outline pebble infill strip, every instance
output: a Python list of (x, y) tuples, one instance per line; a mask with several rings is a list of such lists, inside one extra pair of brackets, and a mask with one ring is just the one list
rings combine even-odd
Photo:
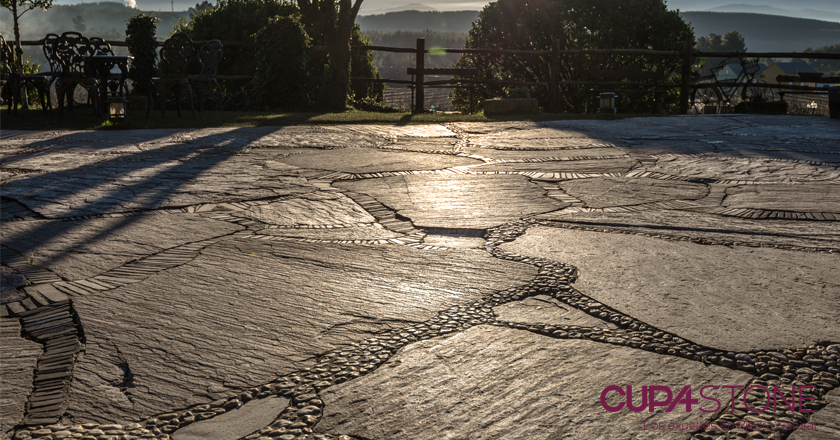
[[(541, 223), (533, 220), (523, 220), (487, 230), (485, 249), (497, 258), (526, 263), (539, 267), (539, 275), (528, 285), (491, 294), (471, 304), (453, 307), (422, 323), (381, 333), (376, 336), (319, 357), (314, 366), (279, 378), (275, 381), (208, 404), (197, 405), (178, 412), (164, 414), (145, 420), (142, 424), (120, 425), (41, 426), (19, 430), (14, 438), (22, 440), (33, 438), (62, 439), (74, 434), (86, 440), (111, 435), (121, 438), (151, 438), (166, 440), (178, 429), (194, 422), (208, 419), (239, 407), (250, 400), (279, 395), (290, 398), (290, 404), (270, 425), (242, 438), (246, 440), (340, 439), (347, 440), (351, 437), (326, 434), (314, 434), (312, 429), (320, 420), (324, 405), (319, 396), (320, 390), (369, 374), (385, 362), (401, 348), (411, 343), (460, 332), (477, 325), (505, 325), (555, 338), (577, 338), (618, 345), (715, 364), (760, 375), (752, 383), (816, 385), (809, 393), (818, 400), (808, 401), (809, 409), (818, 410), (825, 406), (824, 394), (838, 385), (840, 345), (818, 346), (774, 352), (733, 353), (707, 348), (655, 328), (600, 303), (571, 287), (577, 278), (577, 269), (572, 266), (540, 258), (525, 257), (501, 250), (498, 246), (514, 240), (530, 227)], [(601, 320), (614, 323), (619, 329), (566, 326), (512, 324), (497, 321), (493, 307), (534, 296), (547, 294)], [(737, 412), (724, 412), (718, 421), (750, 421), (753, 415), (736, 405)], [(801, 422), (802, 414), (781, 412), (772, 420)], [(719, 432), (694, 433), (697, 440), (722, 439), (727, 435)], [(752, 433), (753, 438), (785, 439), (789, 432), (774, 432), (766, 435)]]
[(69, 401), (73, 366), (83, 340), (71, 302), (67, 300), (22, 313), (20, 317), (23, 335), (43, 345), (44, 350), (37, 363), (33, 381), (33, 389), (28, 401), (23, 424), (29, 426), (47, 425), (57, 423), (64, 412)]

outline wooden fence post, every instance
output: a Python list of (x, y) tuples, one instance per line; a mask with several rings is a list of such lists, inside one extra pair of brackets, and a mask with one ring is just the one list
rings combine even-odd
[(416, 53), (415, 82), (416, 96), (414, 113), (424, 113), (424, 89), (423, 85), (424, 81), (425, 55), (425, 38), (417, 38), (416, 43)]
[(551, 48), (550, 73), (550, 112), (559, 112), (559, 87), (558, 83), (559, 75), (559, 67), (560, 63), (559, 61), (560, 39), (553, 39), (552, 50)]
[(684, 115), (688, 113), (689, 99), (691, 76), (691, 68), (692, 54), (694, 43), (693, 41), (685, 41), (683, 49), (683, 57), (681, 78), (680, 105), (680, 114)]

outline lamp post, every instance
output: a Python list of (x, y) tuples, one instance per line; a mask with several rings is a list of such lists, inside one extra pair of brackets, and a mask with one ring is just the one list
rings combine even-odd
[(111, 97), (107, 98), (108, 116), (110, 121), (114, 122), (121, 121), (125, 120), (127, 116), (127, 99), (124, 97)]
[(604, 92), (600, 93), (598, 97), (599, 103), (598, 113), (603, 114), (615, 114), (617, 110), (615, 106), (615, 100), (616, 94), (611, 92)]

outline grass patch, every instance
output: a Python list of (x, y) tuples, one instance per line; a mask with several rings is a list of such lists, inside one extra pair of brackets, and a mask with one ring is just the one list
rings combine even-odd
[[(589, 114), (563, 114), (547, 113), (510, 115), (487, 117), (482, 114), (433, 114), (385, 113), (351, 110), (335, 113), (283, 113), (230, 111), (226, 112), (212, 111), (197, 113), (198, 117), (194, 119), (189, 111), (183, 111), (180, 119), (175, 111), (167, 111), (165, 118), (161, 119), (159, 111), (152, 111), (149, 118), (145, 118), (145, 112), (135, 112), (124, 122), (112, 123), (103, 119), (98, 121), (90, 111), (78, 107), (74, 112), (65, 111), (64, 116), (57, 120), (57, 110), (51, 115), (38, 110), (18, 110), (18, 116), (8, 115), (5, 110), (0, 117), (0, 128), (7, 130), (70, 130), (195, 128), (218, 127), (246, 127), (269, 126), (309, 125), (372, 124), (402, 125), (459, 122), (538, 121), (580, 119), (603, 119), (601, 115)], [(619, 114), (615, 119), (652, 115), (627, 114)]]

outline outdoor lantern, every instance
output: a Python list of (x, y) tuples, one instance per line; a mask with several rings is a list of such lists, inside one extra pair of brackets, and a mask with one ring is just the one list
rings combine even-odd
[(598, 97), (599, 101), (599, 106), (598, 113), (607, 114), (612, 114), (616, 113), (615, 101), (616, 93), (608, 92), (603, 92), (605, 93), (600, 93)]
[(122, 97), (109, 97), (107, 100), (108, 111), (109, 119), (113, 121), (120, 121), (125, 119), (127, 115), (127, 102), (126, 98)]

